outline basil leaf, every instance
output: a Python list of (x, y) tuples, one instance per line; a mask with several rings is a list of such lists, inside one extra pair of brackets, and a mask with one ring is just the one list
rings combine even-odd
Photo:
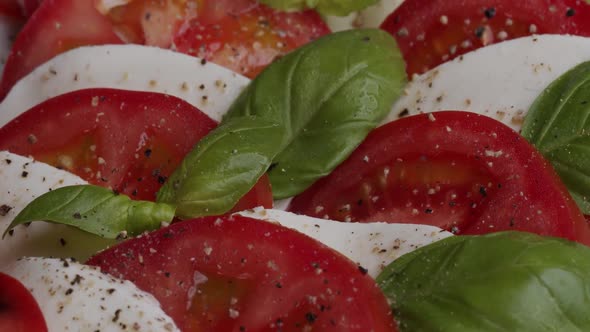
[(328, 15), (345, 16), (353, 12), (358, 11), (377, 3), (380, 0), (260, 0), (260, 2), (267, 5), (280, 10), (294, 10), (315, 9), (323, 15)]
[(377, 280), (390, 302), (401, 331), (450, 331), (454, 332), (471, 331), (590, 331), (590, 288), (587, 283), (590, 278), (590, 248), (561, 239), (541, 237), (533, 234), (512, 232), (505, 232), (481, 236), (452, 237), (419, 249), (395, 261), (387, 267)]
[(265, 172), (271, 163), (272, 157), (277, 153), (284, 135), (282, 127), (275, 123), (252, 116), (224, 120), (221, 125), (208, 134), (185, 158), (179, 167), (168, 179), (157, 195), (157, 201), (177, 205), (176, 215), (181, 218), (190, 218), (200, 216), (223, 214), (231, 209), (239, 199), (247, 193)]
[(119, 195), (108, 189), (96, 186), (84, 185), (79, 185), (60, 188), (49, 192), (35, 199), (22, 210), (16, 217), (5, 232), (3, 236), (17, 225), (35, 221), (46, 221), (69, 225), (102, 237), (112, 239), (127, 235), (131, 236), (138, 235), (147, 230), (153, 230), (159, 228), (162, 222), (171, 222), (174, 217), (175, 208), (167, 204), (161, 204), (144, 201), (134, 201), (124, 195)]
[(545, 91), (536, 99), (528, 113), (522, 128), (522, 135), (527, 139), (551, 162), (584, 214), (590, 214), (590, 161), (590, 62), (585, 62), (568, 71), (547, 87)]
[(406, 82), (405, 65), (401, 54), (393, 38), (386, 32), (374, 29), (341, 32), (327, 36), (305, 46), (277, 61), (252, 82), (231, 107), (223, 120), (252, 116), (279, 124), (285, 129), (284, 137), (278, 141), (280, 154), (272, 157), (273, 167), (268, 171), (273, 188), (273, 194), (276, 199), (291, 197), (303, 191), (318, 179), (328, 174), (348, 156), (390, 111), (391, 107), (400, 94)]

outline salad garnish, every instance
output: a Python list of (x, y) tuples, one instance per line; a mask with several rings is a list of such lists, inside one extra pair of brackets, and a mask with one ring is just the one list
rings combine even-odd
[(568, 71), (548, 86), (544, 92), (536, 99), (529, 111), (522, 128), (522, 135), (535, 145), (538, 150), (550, 161), (562, 180), (568, 188), (570, 193), (584, 214), (590, 214), (590, 175), (587, 170), (590, 169), (590, 160), (587, 156), (590, 145), (590, 139), (588, 132), (590, 125), (588, 118), (590, 114), (590, 62), (585, 62)]
[(560, 239), (519, 232), (502, 232), (479, 236), (462, 236), (448, 238), (419, 249), (396, 260), (384, 270), (377, 280), (390, 302), (401, 331), (586, 331), (590, 329), (590, 317), (587, 312), (590, 304), (587, 282), (590, 277), (590, 247)]
[[(168, 204), (165, 216), (157, 214), (150, 217), (165, 219), (131, 226), (127, 222), (135, 218), (120, 218), (120, 209), (102, 209), (100, 213), (88, 213), (83, 223), (71, 216), (74, 210), (98, 206), (106, 194), (79, 196), (58, 191), (50, 192), (36, 199), (17, 216), (13, 225), (34, 219), (68, 224), (101, 236), (114, 237), (126, 230), (130, 234), (152, 229), (161, 221), (170, 221), (170, 211), (175, 210), (176, 217), (183, 218), (222, 214), (229, 211), (256, 183), (268, 169), (276, 198), (288, 197), (303, 191), (317, 179), (327, 174), (348, 156), (365, 137), (385, 117), (394, 101), (400, 94), (405, 82), (404, 62), (393, 38), (385, 32), (373, 29), (342, 32), (324, 37), (289, 54), (273, 64), (252, 82), (232, 106), (220, 125), (197, 144), (158, 192), (157, 202)], [(54, 216), (52, 207), (66, 201), (71, 210)], [(110, 218), (117, 220), (116, 227), (107, 231), (103, 223)]]
[(115, 239), (122, 239), (140, 234), (145, 231), (159, 229), (163, 222), (171, 222), (174, 217), (175, 207), (169, 204), (146, 201), (132, 200), (126, 195), (119, 194), (109, 189), (91, 185), (78, 185), (59, 188), (32, 201), (12, 222), (4, 233), (3, 237), (12, 229), (18, 225), (34, 221), (41, 220), (73, 226), (90, 233), (98, 235), (104, 238)]

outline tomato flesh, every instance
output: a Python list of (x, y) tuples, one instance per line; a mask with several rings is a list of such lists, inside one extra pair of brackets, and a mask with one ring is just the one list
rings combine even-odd
[(27, 290), (23, 284), (16, 279), (6, 274), (0, 272), (0, 331), (23, 332), (44, 332), (48, 331), (43, 314), (40, 309), (38, 304), (32, 294)]
[(97, 12), (93, 1), (67, 0), (45, 0), (35, 11), (16, 38), (6, 63), (0, 86), (0, 100), (4, 97), (16, 82), (41, 64), (59, 54), (76, 47), (87, 45), (116, 44), (122, 43), (120, 38), (116, 36), (109, 21)]
[(441, 0), (407, 0), (382, 23), (381, 28), (389, 32), (395, 37), (407, 63), (407, 72), (409, 76), (415, 73), (422, 73), (444, 62), (481, 47), (502, 41), (535, 34), (568, 34), (590, 36), (590, 5), (581, 0), (524, 0), (520, 1), (498, 0), (453, 1)]
[(359, 331), (396, 331), (387, 302), (372, 278), (343, 256), (320, 243), (300, 233), (275, 224), (239, 216), (220, 217), (213, 217), (181, 222), (142, 237), (125, 242), (118, 246), (107, 250), (90, 259), (88, 264), (100, 266), (103, 271), (133, 281), (138, 287), (152, 293), (183, 331)]
[(518, 134), (496, 120), (472, 113), (455, 111), (419, 115), (397, 120), (374, 130), (352, 155), (334, 171), (293, 200), (289, 208), (292, 212), (344, 221), (361, 222), (378, 221), (435, 225), (458, 234), (482, 234), (506, 230), (528, 231), (542, 235), (563, 237), (590, 245), (590, 227), (554, 171), (538, 152)]
[[(111, 188), (134, 199), (155, 200), (157, 191), (197, 142), (217, 125), (206, 115), (183, 100), (164, 94), (106, 89), (88, 89), (70, 93), (53, 98), (29, 110), (0, 129), (0, 149), (27, 156), (32, 156), (38, 160), (69, 171), (94, 184)], [(262, 205), (268, 207), (272, 206), (272, 196), (267, 178), (263, 178), (238, 204), (238, 208), (245, 209)]]

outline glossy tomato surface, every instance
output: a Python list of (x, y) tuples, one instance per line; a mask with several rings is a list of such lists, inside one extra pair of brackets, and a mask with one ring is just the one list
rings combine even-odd
[(410, 76), (415, 73), (422, 73), (444, 62), (481, 47), (506, 40), (534, 34), (568, 34), (590, 36), (590, 6), (584, 0), (524, 0), (520, 1), (506, 0), (407, 0), (386, 19), (381, 28), (389, 32), (396, 38), (407, 64), (407, 71)]
[(453, 111), (419, 115), (397, 120), (374, 130), (351, 156), (334, 171), (293, 200), (288, 210), (298, 213), (344, 221), (378, 221), (426, 224), (440, 227), (458, 234), (482, 234), (506, 230), (517, 230), (571, 239), (590, 245), (590, 227), (549, 163), (523, 138), (508, 127), (491, 118), (467, 112)]
[[(163, 94), (106, 89), (88, 89), (73, 92), (53, 98), (29, 110), (0, 129), (0, 149), (27, 156), (32, 156), (38, 160), (69, 171), (94, 184), (111, 188), (134, 199), (154, 200), (159, 189), (196, 143), (217, 125), (213, 120), (196, 108), (181, 99)], [(238, 205), (243, 209), (264, 205), (269, 208), (272, 204), (272, 197), (267, 179), (263, 178)]]
[(152, 293), (183, 331), (397, 331), (388, 304), (373, 279), (361, 268), (340, 254), (301, 233), (267, 222), (240, 216), (218, 218), (214, 217), (180, 222), (161, 230), (123, 243), (91, 258), (88, 263), (100, 266), (103, 271), (133, 281), (138, 287)]
[(114, 44), (123, 43), (114, 32), (109, 21), (100, 14), (93, 5), (95, 1), (85, 0), (45, 0), (29, 19), (15, 40), (5, 66), (0, 85), (0, 98), (1, 100), (18, 80), (46, 61), (59, 54), (76, 47), (87, 45)]
[(294, 49), (330, 32), (319, 15), (313, 11), (287, 13), (274, 10), (253, 0), (194, 0), (180, 3), (145, 1), (134, 1), (127, 5), (113, 8), (108, 14), (115, 27), (128, 42), (166, 47), (171, 47), (175, 50), (209, 60), (237, 72), (252, 78), (277, 57), (281, 56)]
[(35, 0), (30, 0), (24, 4), (29, 12), (34, 11), (32, 16), (17, 37), (7, 62), (0, 86), (0, 98), (4, 97), (18, 80), (52, 57), (78, 46), (131, 43), (162, 47), (201, 57), (248, 76), (253, 77), (276, 58), (331, 31), (315, 11), (285, 13), (276, 11), (253, 0), (209, 0), (167, 1), (137, 0), (126, 2), (63, 0), (46, 0), (35, 10)]
[(47, 327), (44, 317), (36, 301), (32, 295), (20, 281), (6, 274), (0, 272), (0, 331), (21, 332), (47, 332)]

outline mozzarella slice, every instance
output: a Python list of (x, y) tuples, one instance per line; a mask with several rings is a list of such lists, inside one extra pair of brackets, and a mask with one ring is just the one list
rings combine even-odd
[(590, 38), (560, 35), (539, 35), (516, 39), (488, 46), (469, 53), (450, 62), (441, 65), (422, 75), (415, 77), (405, 90), (404, 95), (396, 103), (383, 123), (395, 120), (401, 116), (444, 110), (464, 110), (489, 116), (498, 120), (518, 131), (521, 127), (525, 116), (533, 102), (549, 84), (570, 69), (579, 64), (590, 59)]
[(201, 110), (218, 122), (234, 100), (248, 83), (249, 79), (222, 67), (191, 56), (164, 49), (138, 45), (108, 45), (80, 47), (59, 55), (37, 68), (15, 85), (0, 105), (0, 127), (34, 106), (49, 98), (77, 90), (97, 87), (141, 91), (149, 91), (169, 94), (183, 99)]
[[(4, 232), (19, 212), (35, 198), (53, 189), (69, 185), (86, 184), (84, 180), (68, 172), (57, 169), (49, 165), (24, 157), (4, 151), (0, 151), (0, 233)], [(67, 226), (43, 222), (35, 222), (28, 225), (20, 225), (6, 235), (4, 239), (0, 239), (0, 266), (7, 264), (23, 256), (73, 257), (79, 260), (84, 260), (98, 251), (105, 248), (113, 242)]]
[(378, 223), (345, 223), (336, 221), (314, 218), (278, 210), (256, 209), (237, 213), (245, 216), (278, 223), (286, 227), (294, 229), (321, 242), (339, 252), (367, 270), (372, 277), (377, 277), (386, 266), (399, 257), (418, 248), (448, 237), (453, 235), (439, 228), (425, 225)]
[(103, 273), (97, 268), (80, 264), (70, 260), (41, 258), (24, 258), (8, 266), (2, 267), (2, 272), (6, 273), (17, 279), (29, 289), (36, 300), (44, 315), (49, 332), (78, 331), (142, 331), (167, 332), (180, 331), (169, 316), (163, 312), (158, 301), (150, 294), (140, 290), (131, 282), (118, 279)]

